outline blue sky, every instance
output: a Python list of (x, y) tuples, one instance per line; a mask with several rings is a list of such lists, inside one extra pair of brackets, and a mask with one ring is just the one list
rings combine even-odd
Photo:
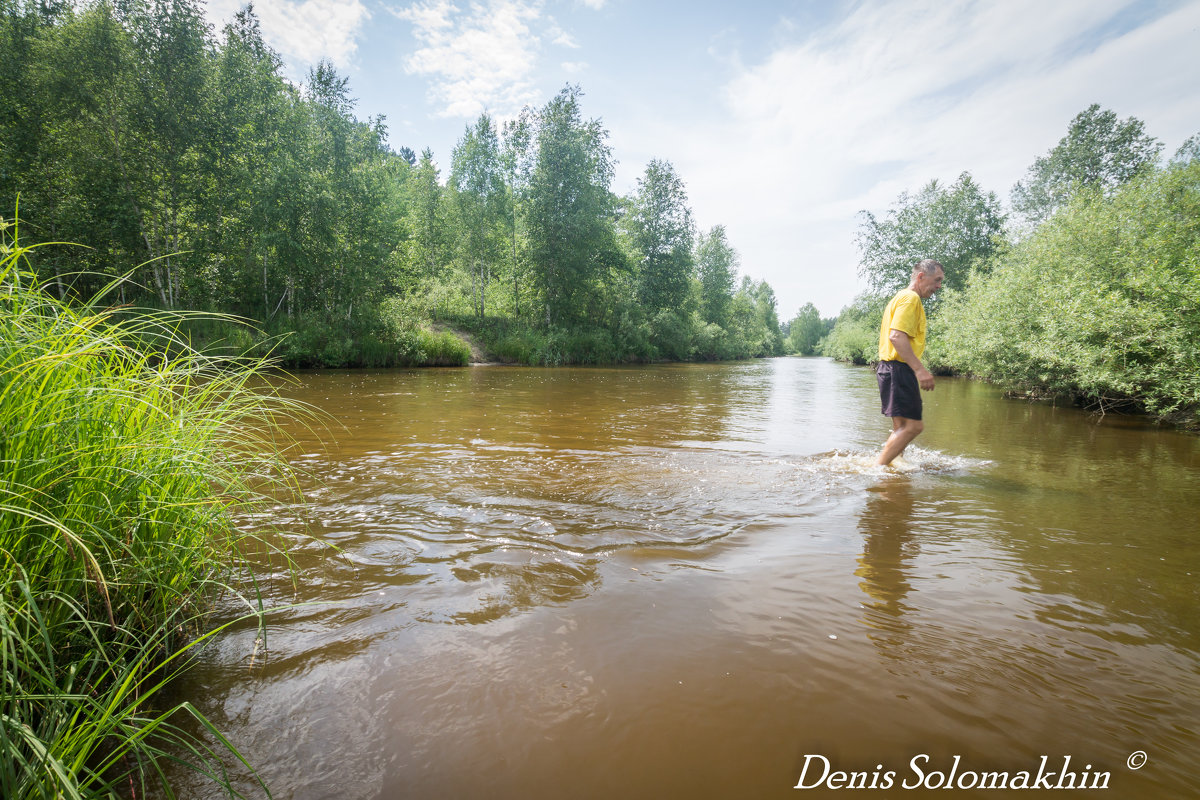
[[(831, 317), (863, 289), (854, 241), (861, 209), (883, 214), (902, 191), (918, 189), (933, 178), (950, 183), (964, 170), (1007, 203), (1011, 188), (1034, 160), (1056, 144), (1075, 115), (1092, 103), (1142, 120), (1169, 156), (1200, 124), (1200, 0), (934, 0), (927, 2), (656, 2), (642, 0), (256, 0), (266, 39), (284, 58), (288, 75), (299, 83), (317, 59), (328, 58), (349, 81), (358, 117), (385, 115), (392, 147), (431, 148), (445, 178), (453, 148), (466, 126), (484, 110), (503, 120), (527, 105), (540, 107), (568, 82), (582, 86), (584, 116), (603, 120), (618, 164), (614, 191), (631, 192), (650, 158), (670, 160), (685, 183), (698, 227), (722, 224), (741, 257), (741, 272), (772, 284), (785, 322), (807, 301)], [(243, 4), (235, 0), (209, 0), (207, 13), (218, 27)]]

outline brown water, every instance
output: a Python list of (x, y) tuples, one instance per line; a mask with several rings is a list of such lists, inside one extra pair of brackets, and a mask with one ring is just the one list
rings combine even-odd
[[(778, 359), (753, 363), (581, 369), (506, 368), (306, 374), (284, 392), (323, 408), (338, 422), (329, 431), (298, 433), (313, 535), (340, 548), (336, 554), (296, 537), (299, 595), (280, 572), (264, 584), (269, 597), (312, 604), (272, 615), (265, 649), (257, 649), (253, 624), (235, 626), (209, 649), (182, 689), (243, 750), (279, 798), (766, 798), (796, 796), (992, 797), (1004, 791), (905, 791), (902, 784), (936, 786), (959, 758), (953, 785), (987, 784), (986, 772), (1047, 773), (1090, 786), (1106, 771), (1109, 788), (1071, 796), (1165, 798), (1200, 797), (1200, 643), (1198, 530), (1200, 438), (1120, 420), (1002, 399), (991, 387), (943, 378), (927, 400), (927, 428), (903, 473), (869, 466), (886, 433), (870, 371), (816, 359)], [(817, 789), (826, 761), (833, 771), (859, 772), (860, 791)], [(298, 510), (280, 507), (273, 519), (298, 532)], [(1126, 764), (1137, 750), (1147, 755), (1140, 770)], [(198, 785), (183, 796), (216, 796)]]

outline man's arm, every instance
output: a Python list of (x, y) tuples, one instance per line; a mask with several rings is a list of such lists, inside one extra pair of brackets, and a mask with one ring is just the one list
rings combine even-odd
[(934, 377), (924, 366), (913, 351), (909, 335), (904, 331), (894, 328), (889, 331), (888, 339), (901, 357), (914, 371), (920, 386), (923, 390), (930, 391), (934, 389)]

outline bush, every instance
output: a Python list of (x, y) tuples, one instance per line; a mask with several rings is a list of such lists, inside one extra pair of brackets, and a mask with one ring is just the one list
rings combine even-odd
[(318, 317), (305, 316), (294, 319), (290, 326), (291, 330), (282, 332), (277, 354), (282, 364), (289, 367), (306, 368), (330, 368), (350, 365), (355, 359), (356, 348), (354, 339), (347, 327), (334, 325)]
[(702, 360), (718, 360), (724, 358), (729, 346), (729, 337), (723, 328), (713, 323), (705, 323), (697, 318), (694, 350), (695, 356)]
[(524, 329), (519, 331), (503, 334), (501, 338), (489, 344), (488, 349), (498, 359), (507, 363), (514, 363), (529, 364), (534, 363), (534, 354), (544, 346), (544, 338), (539, 336), (533, 331), (529, 329)]
[(844, 309), (837, 319), (832, 330), (818, 345), (818, 353), (835, 359), (861, 365), (871, 363), (878, 359), (880, 327), (883, 312), (890, 298), (882, 296), (866, 294), (858, 297), (852, 305)]
[(598, 328), (591, 328), (572, 332), (566, 336), (566, 350), (570, 355), (571, 362), (579, 364), (610, 364), (619, 361), (611, 334), (606, 330)]
[(692, 357), (692, 326), (689, 318), (680, 312), (669, 310), (662, 310), (656, 314), (651, 323), (651, 342), (659, 357), (675, 361), (686, 361)]
[(421, 366), (460, 366), (470, 363), (470, 346), (450, 331), (431, 331), (421, 314), (420, 306), (397, 298), (388, 298), (375, 310), (350, 320), (333, 321), (317, 316), (304, 316), (278, 322), (272, 340), (278, 342), (275, 354), (283, 366), (298, 368), (325, 368), (362, 367), (375, 368)]
[(950, 294), (937, 315), (935, 330), (941, 359), (961, 371), (993, 381), (1011, 390), (1034, 396), (1067, 396), (1095, 409), (1144, 409), (1161, 417), (1200, 423), (1200, 161), (1173, 166), (1132, 182), (1109, 200), (1099, 195), (1082, 195), (1019, 244), (995, 257), (989, 275), (974, 274), (964, 292)]
[(451, 331), (446, 330), (437, 332), (422, 329), (417, 331), (418, 351), (422, 356), (419, 365), (424, 366), (464, 366), (470, 363), (471, 351), (469, 345)]

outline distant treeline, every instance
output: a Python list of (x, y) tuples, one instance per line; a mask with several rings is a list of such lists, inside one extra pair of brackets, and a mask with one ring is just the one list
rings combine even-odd
[(197, 0), (121, 0), (88, 3), (0, 0), (0, 208), (10, 218), (18, 207), (24, 241), (68, 241), (88, 247), (41, 248), (30, 257), (45, 282), (63, 298), (86, 298), (116, 277), (134, 271), (119, 298), (130, 304), (227, 312), (248, 317), (272, 334), (294, 332), (279, 351), (289, 363), (304, 365), (379, 365), (462, 360), (467, 350), (429, 334), (428, 323), (437, 318), (472, 327), (499, 356), (532, 362), (742, 358), (782, 353), (782, 336), (771, 286), (738, 276), (738, 257), (722, 226), (696, 232), (683, 183), (668, 160), (651, 161), (630, 197), (611, 192), (614, 161), (602, 123), (582, 116), (579, 88), (568, 86), (546, 104), (501, 125), (485, 114), (466, 128), (443, 177), (430, 150), (390, 149), (383, 117), (356, 119), (349, 85), (327, 62), (314, 68), (301, 88), (288, 82), (250, 7), (238, 13), (217, 36), (206, 23)]
[(946, 266), (945, 288), (931, 303), (927, 364), (936, 371), (985, 378), (1020, 396), (1067, 400), (1092, 409), (1147, 412), (1163, 419), (1200, 429), (1200, 136), (1193, 136), (1165, 163), (1161, 158), (1162, 145), (1144, 132), (1143, 122), (1092, 105), (1072, 119), (1066, 137), (1033, 164), (1011, 193), (1011, 213), (1004, 213), (994, 192), (984, 192), (966, 172), (948, 187), (934, 180), (915, 194), (904, 193), (882, 219), (863, 211), (858, 240), (861, 272), (872, 288), (843, 310), (818, 348), (821, 353), (860, 364), (875, 361), (881, 312), (890, 295), (907, 284), (910, 267), (922, 258), (934, 257)]

